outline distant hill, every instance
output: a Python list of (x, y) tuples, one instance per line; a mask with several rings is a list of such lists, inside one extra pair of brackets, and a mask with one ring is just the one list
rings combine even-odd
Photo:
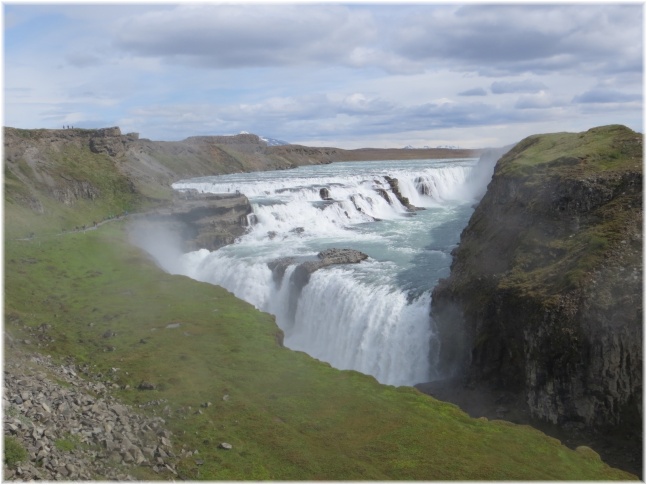
[[(439, 149), (443, 149), (458, 150), (462, 149), (460, 147), (452, 145), (439, 145), (434, 148)], [(417, 148), (411, 145), (407, 145), (402, 149), (408, 149), (406, 150), (415, 149)], [(431, 149), (431, 147), (427, 145), (426, 145), (421, 148), (423, 149)]]
[[(264, 142), (265, 142), (267, 146), (273, 146), (290, 145), (290, 142), (285, 141), (274, 138), (262, 136), (259, 135), (259, 139)], [(246, 131), (242, 131), (238, 134), (243, 135), (249, 135), (250, 133)]]

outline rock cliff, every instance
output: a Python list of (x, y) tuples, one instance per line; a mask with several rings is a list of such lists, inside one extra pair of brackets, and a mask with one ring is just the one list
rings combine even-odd
[(246, 232), (248, 225), (248, 216), (253, 214), (253, 210), (246, 196), (242, 194), (200, 194), (189, 191), (183, 191), (176, 196), (174, 203), (170, 206), (158, 209), (138, 219), (139, 228), (149, 225), (157, 230), (168, 228), (168, 234), (176, 235), (181, 251), (188, 252), (204, 248), (213, 251), (219, 248), (232, 243)]
[(450, 276), (439, 282), (432, 295), (432, 319), (441, 337), (440, 361), (446, 375), (462, 377), (466, 382), (521, 395), (532, 417), (562, 426), (601, 431), (609, 428), (623, 429), (633, 434), (637, 446), (641, 446), (642, 414), (642, 222), (642, 135), (614, 124), (580, 133), (537, 135), (524, 139), (499, 160), (486, 193), (476, 208), (455, 250)]

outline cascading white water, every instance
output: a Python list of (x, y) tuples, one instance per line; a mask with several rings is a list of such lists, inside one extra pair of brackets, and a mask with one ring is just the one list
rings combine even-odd
[[(429, 315), (431, 290), (439, 278), (447, 275), (451, 259), (450, 252), (469, 216), (473, 201), (463, 187), (476, 160), (458, 160), (337, 163), (278, 172), (264, 172), (199, 178), (174, 184), (176, 190), (194, 189), (203, 192), (222, 193), (240, 191), (248, 197), (253, 206), (256, 223), (239, 242), (216, 251), (201, 250), (183, 255), (175, 272), (222, 286), (262, 310), (274, 314), (285, 335), (286, 347), (303, 351), (340, 369), (353, 369), (375, 376), (382, 384), (411, 385), (439, 377), (430, 363), (430, 350), (435, 337)], [(304, 286), (297, 285), (292, 277), (297, 263), (288, 266), (283, 275), (272, 272), (267, 263), (286, 257), (315, 257), (318, 252), (330, 247), (356, 249), (369, 255), (369, 259), (359, 264), (333, 266), (315, 271)], [(413, 215), (399, 202), (386, 177), (397, 178), (400, 192), (414, 206), (427, 208)]]
[[(376, 286), (355, 281), (351, 272), (342, 268), (314, 273), (309, 283), (303, 290), (300, 297), (301, 302), (295, 316), (296, 323), (285, 344), (290, 347), (308, 349), (312, 356), (327, 362), (340, 369), (352, 369), (375, 376), (381, 381), (387, 383), (418, 383), (429, 379), (430, 373), (428, 354), (432, 332), (429, 323), (429, 295), (424, 295), (410, 303), (405, 293), (385, 285)], [(385, 352), (381, 349), (399, 349)], [(319, 341), (322, 345), (311, 345)], [(402, 360), (406, 356), (406, 362)]]

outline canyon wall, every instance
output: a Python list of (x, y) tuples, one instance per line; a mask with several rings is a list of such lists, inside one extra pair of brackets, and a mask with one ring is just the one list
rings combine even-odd
[(539, 134), (524, 139), (499, 160), (486, 193), (476, 208), (456, 247), (450, 275), (433, 290), (432, 319), (444, 342), (440, 358), (445, 374), (494, 389), (520, 393), (534, 418), (552, 423), (599, 430), (618, 426), (638, 434), (642, 431), (642, 228), (643, 220), (642, 197), (642, 135), (615, 124), (578, 133)]

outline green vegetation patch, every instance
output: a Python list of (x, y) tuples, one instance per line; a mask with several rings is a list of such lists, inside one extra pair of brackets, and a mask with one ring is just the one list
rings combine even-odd
[(130, 181), (118, 171), (115, 165), (115, 161), (105, 154), (98, 154), (91, 152), (86, 148), (77, 146), (73, 144), (66, 144), (59, 150), (50, 149), (47, 154), (47, 159), (58, 169), (56, 175), (63, 178), (67, 181), (87, 182), (97, 189), (102, 200), (122, 210), (132, 209), (136, 200), (134, 187)]
[(14, 438), (10, 436), (4, 435), (4, 462), (9, 468), (13, 468), (20, 463), (28, 459), (28, 454), (26, 450), (20, 442)]
[(628, 161), (633, 162), (638, 169), (642, 164), (642, 135), (619, 124), (593, 128), (583, 133), (561, 133), (534, 135), (523, 140), (504, 156), (498, 165), (498, 171), (502, 174), (514, 176), (529, 175), (542, 178), (557, 172), (561, 178), (569, 174), (575, 177), (581, 177), (591, 173), (619, 169), (626, 170)]
[[(55, 181), (55, 185), (46, 185), (38, 180), (31, 167), (21, 159), (15, 165), (5, 164), (5, 237), (12, 239), (26, 237), (31, 234), (42, 236), (52, 236), (78, 228), (87, 227), (141, 206), (144, 201), (126, 177), (119, 173), (114, 161), (105, 155), (92, 153), (87, 149), (68, 144), (58, 151), (51, 149), (47, 155), (48, 162), (41, 175)], [(67, 204), (61, 203), (58, 199), (63, 192), (71, 202)]]
[(620, 246), (642, 245), (633, 235), (642, 224), (642, 136), (622, 126), (614, 125), (592, 129), (583, 133), (561, 133), (531, 136), (519, 143), (499, 162), (492, 184), (493, 190), (485, 196), (483, 208), (476, 209), (459, 248), (459, 260), (463, 261), (463, 278), (469, 285), (476, 268), (481, 268), (482, 276), (498, 274), (502, 288), (516, 288), (520, 293), (544, 298), (578, 289), (587, 284), (593, 273), (617, 253)]
[(60, 438), (55, 441), (55, 447), (59, 450), (65, 452), (70, 452), (80, 448), (84, 445), (77, 436), (67, 433), (64, 437)]

